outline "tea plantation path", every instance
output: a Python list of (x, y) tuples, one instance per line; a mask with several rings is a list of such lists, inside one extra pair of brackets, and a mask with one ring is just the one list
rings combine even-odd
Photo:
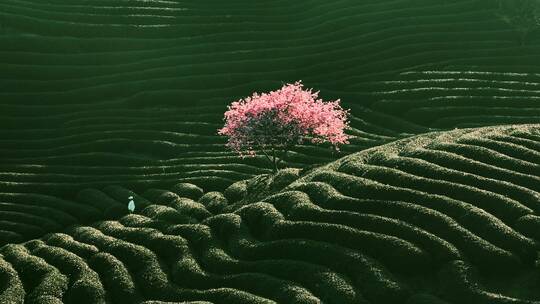
[[(538, 303), (540, 279), (538, 265), (540, 130), (540, 31), (534, 31), (522, 42), (516, 29), (504, 22), (495, 1), (482, 0), (286, 1), (126, 1), (4, 0), (0, 5), (0, 289), (0, 303), (165, 303), (169, 302), (212, 303)], [(351, 143), (334, 155), (327, 146), (297, 147), (283, 160), (289, 168), (269, 183), (264, 174), (271, 172), (263, 157), (242, 159), (225, 148), (225, 139), (216, 135), (228, 103), (256, 92), (270, 91), (300, 79), (327, 100), (341, 98), (344, 108), (351, 108)], [(127, 196), (135, 195), (136, 214), (126, 215)]]

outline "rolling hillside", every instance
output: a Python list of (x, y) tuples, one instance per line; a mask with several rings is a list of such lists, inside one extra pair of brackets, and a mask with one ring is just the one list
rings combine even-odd
[[(195, 303), (528, 303), (539, 303), (540, 268), (536, 265), (540, 235), (538, 165), (528, 162), (532, 158), (540, 157), (540, 126), (523, 125), (518, 127), (495, 127), (428, 133), (349, 155), (327, 165), (309, 170), (286, 169), (275, 176), (263, 175), (245, 182), (236, 182), (223, 192), (204, 192), (194, 185), (180, 184), (170, 190), (150, 189), (136, 197), (137, 202), (154, 202), (139, 213), (125, 216), (116, 221), (97, 221), (90, 225), (76, 225), (60, 233), (55, 233), (20, 244), (9, 244), (0, 248), (0, 265), (6, 279), (0, 298), (33, 303), (127, 303), (158, 303), (188, 301)], [(107, 193), (88, 190), (81, 196), (114, 204), (113, 188)]]
[[(2, 0), (0, 8), (0, 303), (325, 303), (540, 303), (540, 246), (540, 29), (533, 31), (522, 41), (517, 30), (503, 19), (495, 1), (482, 0), (252, 1), (85, 0)], [(325, 146), (297, 146), (285, 160), (288, 168), (272, 178), (264, 157), (242, 159), (225, 148), (226, 139), (216, 134), (228, 104), (252, 93), (278, 89), (283, 83), (299, 80), (326, 99), (341, 99), (344, 108), (351, 108), (351, 143), (335, 154)], [(133, 195), (137, 204), (136, 214), (126, 214), (127, 197)]]

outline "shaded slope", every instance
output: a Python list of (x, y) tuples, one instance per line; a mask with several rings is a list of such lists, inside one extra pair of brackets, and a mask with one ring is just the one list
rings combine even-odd
[(410, 122), (428, 127), (445, 129), (517, 123), (540, 123), (540, 75), (536, 73), (526, 73), (468, 70), (429, 70), (403, 72), (394, 80), (354, 85), (349, 88), (355, 90), (370, 89), (371, 109), (391, 115), (397, 115)]
[(193, 185), (179, 184), (168, 190), (153, 188), (137, 194), (120, 187), (81, 191), (79, 201), (95, 202), (106, 206), (132, 192), (141, 210), (118, 220), (98, 221), (89, 226), (80, 225), (21, 244), (10, 244), (0, 248), (0, 266), (7, 280), (0, 290), (0, 299), (38, 303), (46, 300), (73, 303), (85, 299), (88, 303), (125, 302), (144, 303), (194, 301), (217, 303), (486, 303), (540, 303), (536, 285), (540, 280), (538, 253), (539, 175), (534, 164), (522, 166), (530, 158), (538, 154), (540, 127), (536, 125), (522, 125), (438, 132), (409, 138), (349, 155), (322, 167), (309, 170), (288, 169), (273, 177), (265, 175), (231, 185), (223, 192), (205, 192)]
[[(471, 118), (466, 121), (445, 119), (448, 111), (425, 110), (422, 104), (413, 105), (405, 119), (398, 112), (377, 106), (380, 86), (373, 81), (391, 81), (402, 71), (438, 70), (451, 65), (464, 72), (471, 70), (527, 71), (536, 67), (539, 40), (532, 34), (526, 46), (519, 45), (516, 32), (496, 17), (493, 1), (370, 1), (359, 3), (347, 1), (293, 3), (285, 1), (182, 2), (166, 1), (87, 1), (79, 4), (66, 1), (7, 0), (0, 4), (0, 89), (0, 186), (3, 192), (28, 192), (53, 195), (72, 199), (76, 192), (87, 187), (103, 187), (114, 184), (142, 190), (149, 186), (168, 187), (179, 181), (194, 183), (204, 188), (221, 190), (233, 182), (266, 172), (262, 159), (244, 161), (224, 149), (224, 139), (215, 136), (227, 104), (252, 92), (276, 89), (285, 81), (304, 80), (306, 86), (320, 89), (324, 98), (341, 98), (346, 106), (352, 108), (351, 133), (358, 137), (343, 152), (349, 153), (429, 130), (426, 126), (447, 128), (486, 121), (484, 117)], [(325, 148), (297, 148), (286, 161), (289, 166), (297, 167), (330, 161), (344, 155), (333, 155)], [(506, 123), (530, 122), (519, 112), (500, 119)], [(430, 123), (423, 120), (426, 113), (445, 122)], [(396, 98), (404, 98), (408, 93), (402, 92)]]

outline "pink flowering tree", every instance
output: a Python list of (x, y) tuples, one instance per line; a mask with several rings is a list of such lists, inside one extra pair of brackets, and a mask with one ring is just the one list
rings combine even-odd
[(338, 151), (339, 145), (348, 143), (349, 136), (343, 132), (348, 126), (348, 110), (343, 110), (339, 104), (339, 100), (325, 102), (317, 97), (319, 92), (304, 89), (300, 80), (293, 84), (286, 84), (281, 89), (261, 94), (255, 93), (251, 96), (232, 103), (224, 114), (225, 126), (218, 130), (218, 134), (228, 136), (228, 147), (242, 156), (255, 156), (258, 151), (262, 152), (271, 164), (274, 172), (278, 171), (279, 153), (283, 157), (293, 146), (307, 142), (316, 144), (328, 142)]

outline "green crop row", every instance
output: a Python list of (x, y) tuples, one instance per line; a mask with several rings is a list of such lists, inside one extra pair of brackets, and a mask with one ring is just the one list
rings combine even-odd
[(383, 184), (370, 180), (349, 175), (344, 175), (336, 172), (326, 171), (314, 176), (312, 180), (327, 182), (341, 192), (353, 197), (360, 197), (383, 200), (392, 200), (409, 202), (420, 205), (438, 211), (451, 217), (457, 221), (472, 232), (494, 244), (523, 256), (529, 262), (530, 255), (534, 247), (532, 242), (513, 230), (496, 218), (482, 209), (471, 206), (450, 198), (410, 189)]
[(538, 183), (540, 180), (538, 177), (517, 172), (511, 169), (501, 168), (488, 163), (485, 163), (473, 157), (469, 157), (457, 153), (453, 153), (449, 151), (425, 149), (415, 149), (417, 150), (401, 153), (402, 156), (412, 157), (424, 160), (445, 167), (447, 167), (464, 172), (511, 183), (526, 188), (536, 191), (540, 190)]
[(379, 200), (366, 198), (355, 198), (342, 195), (334, 187), (325, 183), (312, 181), (297, 185), (295, 189), (305, 192), (314, 203), (325, 209), (338, 210), (343, 210), (361, 213), (374, 214), (396, 219), (411, 224), (434, 234), (453, 245), (462, 253), (485, 271), (508, 271), (520, 266), (519, 260), (509, 252), (501, 249), (486, 241), (460, 225), (452, 218), (440, 212), (421, 205), (390, 199)]
[(394, 156), (383, 158), (370, 158), (369, 163), (375, 165), (397, 168), (401, 171), (428, 178), (442, 180), (457, 184), (467, 185), (509, 197), (517, 201), (536, 212), (540, 210), (536, 203), (536, 195), (534, 191), (511, 183), (491, 178), (487, 178), (476, 174), (461, 171), (454, 168), (441, 166), (422, 159), (395, 155)]

